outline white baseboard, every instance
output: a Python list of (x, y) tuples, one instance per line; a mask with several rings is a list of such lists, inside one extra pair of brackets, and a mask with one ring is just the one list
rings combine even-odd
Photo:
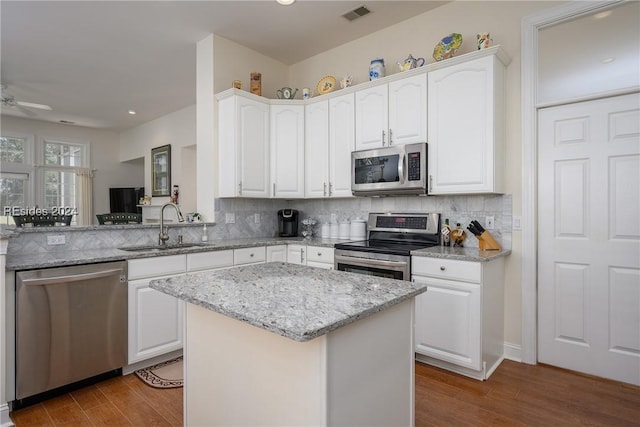
[(123, 367), (122, 372), (123, 375), (127, 375), (139, 369), (145, 368), (168, 360), (178, 357), (183, 355), (183, 350), (181, 349), (175, 351), (158, 356), (130, 365)]
[(513, 344), (506, 342), (504, 344), (504, 357), (505, 359), (517, 362), (522, 363), (522, 350), (520, 345)]
[(1, 405), (0, 406), (0, 427), (10, 427), (14, 426), (14, 424), (11, 419), (9, 415), (10, 410), (8, 405), (9, 404), (5, 403)]

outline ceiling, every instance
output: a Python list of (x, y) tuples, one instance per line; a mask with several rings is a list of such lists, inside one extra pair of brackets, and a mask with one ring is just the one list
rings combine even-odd
[[(274, 0), (252, 1), (2, 1), (0, 5), (0, 77), (15, 100), (52, 106), (52, 111), (30, 108), (2, 107), (2, 114), (55, 122), (63, 120), (82, 126), (114, 130), (128, 129), (195, 103), (196, 43), (212, 32), (287, 64), (292, 64), (437, 7), (445, 3), (433, 1), (323, 1), (299, 0), (291, 6), (280, 6)], [(350, 22), (340, 15), (364, 4), (371, 10), (369, 14)], [(127, 114), (130, 109), (136, 110), (136, 115)]]

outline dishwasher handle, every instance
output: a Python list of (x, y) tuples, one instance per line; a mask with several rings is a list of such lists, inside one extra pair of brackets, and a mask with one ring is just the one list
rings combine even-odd
[(22, 284), (26, 286), (40, 286), (58, 284), (66, 284), (73, 282), (89, 280), (112, 276), (116, 275), (120, 275), (120, 282), (124, 283), (127, 281), (121, 268), (114, 269), (111, 269), (88, 273), (73, 274), (42, 278), (23, 279)]

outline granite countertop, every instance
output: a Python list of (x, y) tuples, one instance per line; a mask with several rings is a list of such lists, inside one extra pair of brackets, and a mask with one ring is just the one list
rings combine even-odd
[(502, 257), (507, 256), (512, 253), (510, 249), (492, 250), (481, 250), (477, 248), (455, 247), (435, 246), (433, 247), (417, 250), (411, 252), (412, 256), (439, 258), (443, 258), (462, 261), (487, 262)]
[(308, 341), (416, 296), (426, 291), (427, 285), (378, 277), (277, 262), (257, 264), (216, 271), (152, 280), (149, 287), (178, 298), (300, 342)]
[(212, 240), (205, 244), (198, 243), (198, 246), (174, 247), (170, 249), (135, 251), (127, 251), (116, 248), (108, 248), (86, 249), (71, 251), (58, 251), (36, 252), (25, 254), (8, 254), (6, 261), (6, 270), (23, 270), (64, 266), (153, 257), (191, 253), (237, 249), (249, 247), (282, 245), (295, 243), (305, 245), (328, 247), (333, 248), (335, 244), (346, 240), (332, 239), (325, 239), (317, 237), (306, 239), (300, 237), (296, 238), (266, 238), (256, 238)]

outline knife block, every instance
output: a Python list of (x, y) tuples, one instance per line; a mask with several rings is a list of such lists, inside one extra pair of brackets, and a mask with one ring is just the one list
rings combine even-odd
[(479, 243), (479, 248), (482, 250), (500, 250), (501, 248), (500, 246), (494, 238), (486, 229), (483, 233), (477, 236)]

